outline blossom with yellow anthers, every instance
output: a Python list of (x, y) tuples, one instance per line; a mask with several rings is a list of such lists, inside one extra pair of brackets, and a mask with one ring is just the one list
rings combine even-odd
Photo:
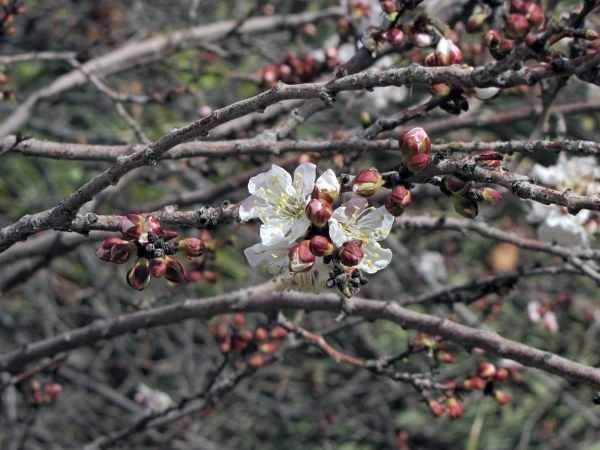
[(394, 220), (393, 216), (386, 211), (384, 207), (377, 208), (371, 207), (364, 198), (355, 198), (335, 210), (329, 222), (329, 230), (330, 236), (336, 246), (340, 246), (346, 242), (360, 239), (363, 243), (361, 248), (364, 254), (363, 258), (356, 267), (367, 273), (374, 273), (384, 268), (390, 263), (392, 255), (391, 250), (382, 248), (378, 241), (385, 239), (389, 234)]

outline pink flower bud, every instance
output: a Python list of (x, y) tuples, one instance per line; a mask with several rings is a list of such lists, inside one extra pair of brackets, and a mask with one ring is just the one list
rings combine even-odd
[(163, 233), (163, 238), (165, 242), (169, 241), (177, 237), (178, 237), (179, 233), (177, 231), (173, 230), (164, 230)]
[(428, 154), (431, 149), (431, 142), (427, 134), (423, 128), (417, 127), (402, 135), (399, 139), (399, 147), (402, 154), (402, 160), (406, 165), (410, 159), (410, 158), (418, 154)]
[(317, 199), (311, 199), (306, 208), (306, 217), (316, 226), (321, 228), (327, 225), (328, 221), (331, 217), (333, 213), (333, 209), (331, 204), (325, 200)]
[(453, 195), (452, 199), (454, 206), (456, 212), (463, 217), (470, 219), (474, 219), (478, 214), (478, 207), (477, 202), (469, 198), (457, 195)]
[(387, 34), (387, 40), (390, 45), (394, 47), (397, 47), (401, 45), (403, 41), (404, 37), (403, 31), (398, 28), (392, 28)]
[(408, 162), (407, 167), (411, 172), (416, 173), (420, 172), (425, 169), (428, 165), (431, 159), (429, 153), (420, 153), (410, 158)]
[(163, 234), (160, 222), (159, 223), (158, 219), (152, 216), (147, 216), (146, 220), (143, 226), (143, 231), (146, 232), (151, 232), (158, 236), (160, 238), (161, 238)]
[(305, 240), (299, 244), (295, 244), (289, 251), (289, 271), (298, 273), (308, 271), (313, 268), (316, 259), (314, 254), (310, 250), (310, 241)]
[(246, 330), (244, 330), (239, 333), (239, 337), (243, 340), (248, 341), (252, 340), (253, 336), (253, 335), (250, 331)]
[(158, 258), (150, 261), (149, 266), (151, 274), (153, 277), (158, 278), (162, 277), (165, 273), (167, 269), (167, 265), (164, 259), (165, 258)]
[(494, 203), (502, 199), (502, 195), (492, 188), (487, 187), (485, 188), (484, 188), (482, 192), (482, 196), (484, 201), (490, 203)]
[(169, 281), (175, 283), (180, 283), (186, 280), (187, 276), (185, 268), (180, 262), (172, 258), (166, 257), (166, 262), (167, 268), (164, 274), (165, 278)]
[(179, 250), (185, 253), (191, 262), (193, 258), (202, 256), (206, 251), (206, 247), (203, 241), (197, 238), (189, 237), (179, 241), (178, 246)]
[(320, 257), (332, 255), (335, 248), (333, 244), (324, 236), (317, 235), (313, 237), (310, 241), (309, 249), (315, 256)]
[(493, 30), (488, 30), (484, 35), (482, 40), (484, 47), (491, 48), (489, 49), (497, 48), (501, 41), (501, 37), (499, 33), (497, 31)]
[(107, 261), (117, 264), (122, 264), (128, 261), (132, 254), (136, 251), (136, 247), (133, 243), (112, 237), (105, 240), (102, 244), (100, 248), (96, 251), (96, 255), (101, 259)]
[(540, 6), (534, 2), (528, 1), (523, 4), (523, 13), (528, 21), (531, 27), (538, 27), (543, 24), (545, 19), (544, 14)]
[(258, 328), (257, 330), (256, 328), (254, 335), (254, 339), (258, 342), (263, 342), (267, 340), (268, 339), (268, 335), (267, 331), (263, 328)]
[(359, 172), (355, 177), (353, 181), (352, 189), (355, 194), (362, 196), (370, 196), (376, 193), (379, 188), (385, 183), (380, 173), (374, 169), (366, 169)]
[(473, 377), (468, 379), (463, 382), (463, 386), (465, 389), (474, 390), (483, 390), (485, 387), (487, 383), (485, 380), (479, 377)]
[(464, 195), (469, 192), (473, 182), (463, 180), (453, 175), (451, 176), (447, 176), (442, 179), (442, 186), (446, 189), (451, 193), (457, 195)]
[(390, 14), (397, 11), (397, 5), (396, 0), (385, 0), (381, 2), (381, 7), (384, 13), (389, 14)]
[(496, 373), (496, 368), (494, 364), (488, 362), (484, 362), (479, 365), (477, 371), (478, 376), (482, 378), (487, 380), (488, 379), (494, 378), (494, 377)]
[(494, 380), (497, 381), (503, 381), (507, 379), (509, 375), (509, 373), (507, 369), (503, 368), (497, 368), (494, 376)]
[(434, 400), (430, 400), (428, 404), (429, 409), (434, 418), (438, 418), (442, 416), (444, 414), (445, 410), (443, 406), (438, 402)]
[(123, 216), (122, 216), (119, 222), (119, 230), (126, 236), (137, 238), (143, 233), (143, 228), (145, 221), (143, 216), (136, 212), (130, 212)]
[(449, 95), (451, 91), (451, 89), (448, 85), (441, 83), (442, 84), (437, 84), (429, 86), (427, 86), (427, 89), (430, 94), (435, 97), (444, 97)]
[(361, 249), (362, 244), (362, 240), (354, 240), (347, 243), (345, 243), (339, 253), (340, 262), (344, 265), (349, 267), (353, 267), (357, 265), (363, 259), (364, 255)]
[(245, 323), (245, 317), (244, 315), (240, 313), (236, 313), (234, 316), (233, 321), (234, 325), (238, 328), (241, 328)]
[(270, 335), (272, 339), (280, 340), (285, 338), (288, 334), (288, 330), (280, 326), (278, 326), (271, 330)]
[(126, 276), (126, 280), (129, 286), (136, 290), (140, 291), (146, 288), (150, 283), (151, 279), (151, 275), (149, 267), (149, 263), (148, 259), (144, 258), (139, 258), (135, 263), (135, 264), (128, 272)]
[(486, 19), (487, 21), (487, 15), (482, 13), (474, 14), (470, 16), (465, 27), (467, 33), (471, 34), (476, 33), (480, 33), (484, 31), (487, 26)]
[(462, 417), (462, 412), (463, 414), (462, 408), (455, 398), (452, 397), (447, 399), (447, 411), (446, 409), (447, 414), (452, 420), (456, 420)]
[(528, 32), (530, 28), (530, 24), (526, 17), (522, 14), (512, 14), (505, 20), (504, 24), (506, 33), (509, 38), (514, 39), (524, 36)]
[(248, 365), (253, 368), (257, 369), (263, 366), (264, 364), (264, 360), (261, 354), (254, 354), (248, 361)]
[(404, 208), (406, 208), (411, 204), (412, 200), (412, 196), (409, 190), (402, 186), (397, 186), (391, 192), (390, 196), (395, 203)]
[(267, 342), (269, 343), (264, 343), (258, 346), (258, 350), (263, 353), (267, 354), (271, 354), (276, 352), (277, 351), (279, 347), (279, 343), (275, 342)]
[[(502, 164), (502, 160), (498, 159), (499, 160), (480, 160), (479, 162), (488, 166), (488, 167), (497, 168), (501, 166)], [(497, 151), (491, 150), (487, 150), (480, 152), (479, 155), (498, 155)]]
[(505, 392), (499, 390), (495, 390), (494, 397), (498, 404), (502, 405), (506, 404), (510, 402), (510, 395)]
[(459, 48), (449, 39), (441, 38), (436, 47), (436, 52), (435, 52), (438, 65), (441, 66), (446, 66), (460, 63), (462, 60), (462, 54)]
[(443, 351), (439, 351), (436, 355), (436, 360), (441, 363), (451, 364), (456, 362), (454, 361), (456, 361), (455, 357), (451, 354)]
[(44, 393), (44, 399), (45, 403), (50, 403), (56, 399), (61, 393), (63, 389), (61, 385), (56, 383), (51, 383), (44, 385), (43, 391)]
[(217, 276), (214, 272), (210, 271), (204, 271), (204, 277), (206, 281), (212, 284), (215, 284), (218, 280)]

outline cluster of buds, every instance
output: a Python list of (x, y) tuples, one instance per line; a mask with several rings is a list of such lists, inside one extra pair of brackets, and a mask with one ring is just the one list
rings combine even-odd
[(525, 36), (530, 29), (540, 27), (544, 22), (545, 18), (541, 7), (534, 2), (530, 1), (525, 2), (522, 0), (511, 0), (509, 12), (510, 14), (505, 17), (504, 24), (504, 29), (508, 38), (515, 39)]
[(502, 198), (500, 194), (492, 188), (487, 187), (480, 189), (472, 189), (472, 181), (464, 180), (457, 176), (451, 175), (443, 178), (440, 185), (440, 189), (451, 198), (456, 212), (463, 217), (470, 219), (474, 219), (478, 214), (478, 202), (482, 202), (494, 203), (498, 201)]
[(482, 390), (484, 394), (493, 397), (500, 405), (504, 405), (510, 401), (510, 397), (506, 392), (496, 389), (496, 384), (505, 380), (509, 377), (509, 370), (499, 367), (498, 369), (493, 363), (485, 362), (480, 364), (475, 372), (472, 376), (464, 380), (461, 387), (465, 390)]
[(16, 27), (13, 25), (16, 14), (24, 14), (27, 10), (26, 8), (21, 0), (0, 0), (0, 36), (12, 36), (16, 35), (17, 31)]
[(404, 37), (403, 31), (399, 28), (394, 27), (387, 30), (378, 27), (370, 26), (365, 30), (360, 39), (364, 47), (373, 54), (376, 54), (377, 50), (382, 47), (385, 43), (389, 43), (393, 47), (398, 47), (403, 43)]
[(337, 52), (336, 48), (329, 48), (324, 51), (322, 61), (318, 60), (313, 54), (308, 54), (300, 59), (295, 52), (291, 51), (287, 52), (285, 60), (278, 64), (269, 63), (258, 71), (260, 82), (263, 87), (270, 88), (274, 86), (279, 80), (287, 84), (298, 84), (310, 82), (323, 73), (329, 73), (338, 65)]
[(411, 204), (412, 200), (412, 196), (409, 190), (402, 186), (398, 186), (393, 189), (391, 193), (384, 201), (384, 205), (386, 209), (392, 216), (397, 217), (403, 214), (404, 210)]
[(195, 238), (186, 238), (177, 242), (173, 241), (179, 234), (173, 230), (163, 230), (159, 221), (153, 216), (145, 217), (135, 212), (131, 212), (121, 217), (119, 224), (119, 228), (125, 239), (113, 237), (106, 239), (95, 253), (100, 259), (117, 264), (124, 264), (135, 254), (137, 258), (134, 265), (127, 273), (126, 280), (130, 287), (140, 291), (146, 288), (150, 283), (152, 277), (158, 278), (164, 276), (169, 282), (180, 283), (187, 279), (185, 267), (178, 261), (169, 257), (179, 252), (184, 253), (189, 261), (193, 261), (197, 257), (201, 256), (206, 252), (206, 248), (202, 240)]
[(402, 161), (409, 171), (416, 173), (420, 172), (426, 168), (430, 161), (431, 141), (423, 128), (417, 127), (402, 135), (399, 139), (399, 146), (402, 157)]
[(221, 353), (228, 354), (239, 358), (238, 363), (247, 365), (254, 368), (260, 368), (264, 363), (264, 355), (272, 354), (278, 350), (281, 342), (288, 334), (288, 330), (281, 326), (275, 326), (270, 329), (259, 327), (254, 330), (254, 332), (244, 328), (246, 320), (244, 315), (240, 313), (236, 313), (225, 322), (209, 325), (209, 333), (215, 337)]
[(38, 407), (44, 404), (49, 404), (54, 402), (58, 397), (62, 391), (62, 385), (55, 383), (45, 383), (43, 386), (37, 379), (31, 379), (29, 383), (30, 402), (32, 406)]

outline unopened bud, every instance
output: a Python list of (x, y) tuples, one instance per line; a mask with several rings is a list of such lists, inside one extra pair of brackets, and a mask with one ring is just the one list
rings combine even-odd
[(529, 21), (527, 19), (523, 14), (510, 14), (504, 23), (506, 33), (509, 38), (514, 39), (519, 38), (523, 36), (529, 31), (530, 27)]
[(345, 244), (342, 248), (339, 253), (340, 262), (344, 265), (349, 267), (353, 267), (359, 264), (359, 262), (363, 259), (364, 255), (361, 249), (362, 244), (362, 240), (354, 240)]
[(600, 33), (594, 30), (588, 29), (585, 32), (585, 39), (590, 41), (594, 41), (595, 40), (600, 39)]
[(279, 340), (283, 339), (287, 336), (288, 332), (289, 331), (280, 326), (278, 326), (271, 330), (270, 335), (272, 339), (276, 339)]
[(483, 45), (488, 48), (493, 49), (493, 48), (497, 48), (501, 41), (501, 37), (499, 33), (497, 31), (493, 30), (489, 30), (484, 34), (483, 39)]
[(151, 279), (151, 275), (149, 267), (149, 263), (148, 259), (144, 258), (139, 258), (135, 263), (135, 264), (128, 272), (126, 276), (126, 280), (129, 286), (136, 290), (140, 291), (146, 288), (150, 283)]
[(472, 95), (476, 98), (480, 100), (487, 100), (492, 98), (497, 95), (500, 90), (500, 88), (495, 87), (479, 88), (475, 87), (477, 88), (474, 88), (470, 91)]
[(233, 322), (235, 326), (235, 327), (240, 328), (245, 324), (245, 317), (244, 315), (240, 313), (236, 313), (233, 318)]
[(447, 407), (446, 412), (448, 416), (449, 417), (453, 420), (456, 420), (462, 417), (462, 412), (463, 414), (462, 408), (458, 402), (454, 397), (452, 397), (447, 399), (446, 404)]
[(177, 231), (173, 230), (164, 230), (163, 233), (163, 238), (165, 242), (169, 241), (176, 238), (179, 234)]
[[(497, 168), (501, 166), (502, 164), (502, 159), (488, 160), (482, 159), (484, 160), (479, 160), (479, 162), (488, 166), (488, 167)], [(487, 150), (480, 152), (479, 155), (498, 155), (497, 151), (491, 150)]]
[(533, 2), (529, 1), (524, 3), (523, 8), (523, 13), (528, 21), (531, 27), (537, 27), (543, 24), (545, 19), (544, 14), (541, 7), (537, 4)]
[(383, 11), (387, 14), (390, 14), (397, 11), (397, 5), (396, 0), (385, 0), (381, 2), (381, 7)]
[(462, 54), (459, 48), (449, 39), (441, 38), (437, 44), (435, 53), (438, 66), (446, 66), (454, 64), (459, 64), (462, 60)]
[(430, 94), (435, 97), (444, 97), (448, 96), (451, 92), (451, 88), (447, 85), (442, 83), (441, 84), (437, 84), (429, 86), (427, 86), (427, 89)]
[(333, 209), (331, 204), (328, 201), (319, 199), (311, 199), (306, 208), (306, 217), (316, 226), (320, 228), (324, 227), (327, 224), (333, 213)]
[(436, 55), (434, 53), (427, 55), (424, 59), (424, 65), (427, 67), (435, 67), (438, 65), (437, 62)]
[(266, 330), (263, 328), (259, 328), (255, 330), (254, 337), (255, 341), (259, 342), (263, 342), (267, 340), (268, 336), (267, 330)]
[(397, 217), (403, 214), (404, 210), (404, 208), (403, 208), (397, 204), (392, 200), (391, 196), (389, 196), (385, 198), (384, 202), (384, 206), (387, 212), (389, 212), (392, 216)]
[(239, 333), (239, 337), (244, 340), (247, 341), (248, 341), (252, 340), (253, 336), (253, 335), (250, 331), (246, 330), (244, 330)]
[(248, 365), (256, 369), (262, 367), (264, 364), (264, 360), (261, 354), (254, 354), (248, 361)]
[(63, 389), (61, 385), (56, 383), (50, 383), (45, 385), (43, 390), (44, 394), (44, 399), (45, 403), (50, 403), (55, 400), (59, 396)]
[(503, 368), (498, 368), (494, 376), (494, 380), (497, 381), (503, 381), (507, 379), (509, 375), (509, 371), (507, 369)]
[(240, 338), (235, 338), (237, 339), (234, 339), (233, 345), (236, 350), (242, 350), (246, 348), (248, 344), (248, 342)]
[(119, 230), (126, 236), (137, 238), (143, 233), (143, 228), (145, 221), (143, 216), (136, 212), (130, 212), (123, 216), (122, 216), (119, 222)]
[(490, 203), (494, 203), (502, 199), (502, 195), (492, 188), (487, 187), (482, 190), (482, 196), (484, 201)]
[(150, 232), (154, 233), (157, 237), (162, 237), (162, 230), (161, 225), (157, 218), (153, 216), (147, 216), (146, 220), (143, 226), (143, 232)]
[(438, 418), (442, 416), (444, 414), (445, 410), (442, 404), (434, 400), (430, 400), (428, 404), (429, 409), (434, 418)]
[(385, 183), (380, 173), (374, 169), (366, 169), (359, 172), (355, 177), (353, 181), (352, 189), (355, 194), (362, 196), (370, 196), (376, 193), (379, 188)]
[(166, 262), (164, 258), (157, 258), (150, 261), (149, 266), (150, 271), (151, 275), (155, 277), (155, 278), (159, 278), (163, 276), (167, 270), (167, 266)]
[(189, 237), (179, 241), (178, 246), (179, 250), (186, 254), (189, 260), (193, 260), (193, 258), (202, 256), (206, 251), (206, 247), (203, 241), (197, 238)]
[(278, 350), (279, 346), (279, 343), (275, 342), (267, 342), (269, 343), (264, 343), (262, 344), (258, 347), (259, 351), (266, 354), (270, 354), (274, 353)]
[(440, 351), (436, 353), (436, 360), (441, 363), (445, 363), (450, 364), (455, 363), (456, 359), (455, 358), (452, 354), (446, 352)]
[(335, 248), (333, 244), (324, 236), (317, 235), (313, 237), (310, 241), (309, 249), (315, 256), (319, 257), (328, 256), (332, 254)]
[(390, 45), (394, 47), (397, 47), (401, 45), (403, 41), (404, 37), (403, 31), (398, 28), (392, 28), (387, 34), (387, 40)]
[(479, 365), (477, 371), (478, 376), (484, 379), (488, 380), (495, 377), (496, 372), (496, 368), (494, 364), (488, 362), (484, 362)]
[(434, 43), (434, 39), (429, 34), (419, 31), (415, 26), (410, 26), (408, 33), (408, 38), (411, 43), (417, 47), (421, 48), (425, 48), (430, 46)]
[(465, 27), (467, 33), (471, 34), (474, 33), (480, 33), (484, 31), (487, 26), (487, 15), (482, 13), (474, 14), (470, 16)]
[(180, 262), (171, 258), (165, 257), (167, 268), (164, 274), (165, 278), (169, 281), (175, 283), (180, 283), (186, 280), (187, 276), (185, 268)]
[(399, 139), (399, 147), (402, 154), (402, 160), (406, 165), (412, 157), (418, 154), (428, 154), (431, 149), (431, 142), (427, 134), (423, 128), (417, 127), (402, 135)]
[(135, 252), (136, 248), (135, 244), (116, 238), (107, 238), (102, 244), (100, 248), (96, 251), (96, 255), (102, 260), (111, 262), (117, 264), (122, 264), (128, 261), (132, 254)]
[(498, 390), (496, 390), (494, 394), (494, 397), (498, 404), (502, 405), (506, 404), (510, 402), (510, 396), (506, 392)]
[(471, 189), (472, 183), (471, 181), (466, 181), (459, 178), (457, 176), (451, 175), (452, 176), (447, 176), (442, 179), (442, 183), (443, 187), (451, 193), (457, 195), (465, 195)]
[(218, 280), (218, 278), (215, 272), (209, 271), (204, 271), (204, 277), (206, 281), (212, 284), (215, 284)]
[(469, 198), (457, 195), (453, 195), (452, 199), (454, 206), (456, 212), (463, 217), (470, 219), (474, 219), (478, 214), (478, 207), (477, 202)]
[(465, 389), (474, 390), (483, 390), (485, 387), (487, 383), (485, 380), (479, 377), (473, 377), (468, 379), (467, 379), (463, 382), (463, 386)]
[(310, 241), (306, 240), (292, 246), (288, 254), (289, 260), (289, 270), (296, 273), (305, 272), (312, 269), (316, 261), (315, 256), (310, 250)]
[(229, 340), (225, 340), (219, 344), (219, 351), (224, 354), (226, 354), (230, 352), (231, 350), (231, 341)]

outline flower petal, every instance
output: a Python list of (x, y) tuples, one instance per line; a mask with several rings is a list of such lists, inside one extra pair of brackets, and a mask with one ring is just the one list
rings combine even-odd
[(296, 187), (296, 182), (298, 182), (297, 188), (301, 190), (300, 195), (304, 198), (312, 193), (314, 186), (316, 175), (316, 166), (311, 163), (302, 163), (294, 172), (294, 187)]

